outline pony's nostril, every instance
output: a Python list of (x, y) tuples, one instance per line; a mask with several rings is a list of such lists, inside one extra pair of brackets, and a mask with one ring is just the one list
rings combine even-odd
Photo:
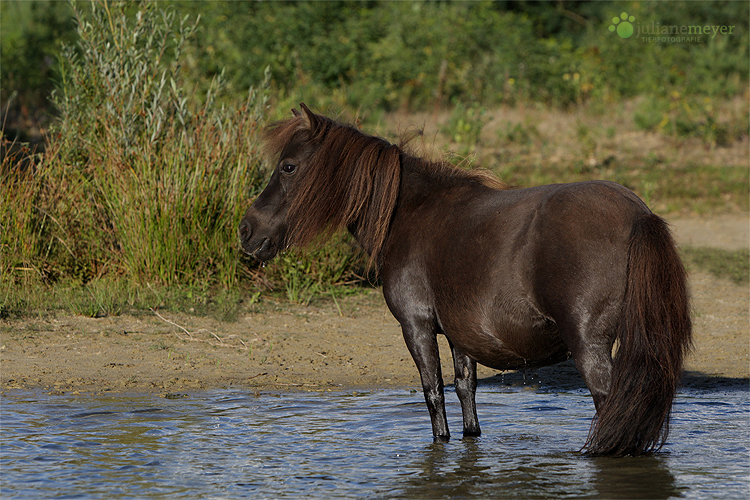
[(248, 222), (247, 221), (243, 221), (240, 225), (239, 229), (240, 235), (243, 240), (245, 240), (249, 239), (252, 235), (252, 228)]
[(260, 246), (254, 253), (254, 255), (258, 255), (264, 253), (268, 251), (271, 245), (271, 242), (269, 238), (264, 238)]

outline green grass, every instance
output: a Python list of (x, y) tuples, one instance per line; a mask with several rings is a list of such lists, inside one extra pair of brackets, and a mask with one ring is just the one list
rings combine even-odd
[(721, 249), (700, 247), (686, 247), (681, 250), (682, 257), (689, 268), (696, 268), (704, 270), (719, 278), (728, 280), (738, 285), (747, 285), (750, 281), (750, 252), (746, 249), (730, 251)]
[(84, 284), (69, 281), (49, 285), (39, 282), (30, 283), (23, 286), (11, 283), (0, 283), (0, 319), (14, 319), (61, 314), (70, 314), (96, 318), (123, 314), (148, 315), (155, 311), (183, 312), (199, 316), (213, 317), (221, 321), (236, 321), (241, 311), (254, 307), (262, 300), (260, 292), (240, 286), (230, 289), (219, 287), (144, 285), (113, 277), (103, 277)]

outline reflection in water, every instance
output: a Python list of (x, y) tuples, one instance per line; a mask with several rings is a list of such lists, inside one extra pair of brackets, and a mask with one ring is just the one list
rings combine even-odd
[(549, 498), (553, 496), (569, 496), (577, 498), (639, 499), (665, 499), (681, 495), (683, 489), (678, 488), (664, 456), (613, 458), (597, 457), (593, 458), (574, 452), (545, 455), (505, 456), (501, 454), (486, 457), (486, 449), (480, 444), (481, 438), (466, 438), (453, 451), (450, 444), (438, 443), (431, 444), (420, 453), (411, 468), (420, 471), (412, 475), (401, 491), (387, 496), (391, 498), (425, 499), (442, 498), (473, 498), (493, 495), (505, 498)]
[(592, 459), (594, 468), (593, 483), (599, 497), (610, 499), (665, 499), (681, 495), (682, 489), (677, 487), (674, 476), (669, 470), (666, 458), (660, 455), (655, 456), (614, 458), (598, 457)]
[[(3, 474), (0, 489), (1, 498), (35, 498), (67, 495), (83, 498), (139, 498), (155, 496), (174, 498), (280, 497), (379, 498), (642, 498), (701, 497), (746, 498), (748, 489), (748, 417), (750, 410), (747, 391), (721, 392), (684, 391), (675, 406), (671, 438), (663, 453), (648, 458), (592, 458), (576, 452), (587, 435), (592, 409), (590, 397), (581, 391), (559, 392), (484, 386), (478, 396), (483, 428), (482, 437), (461, 439), (459, 435), (446, 444), (431, 442), (429, 420), (420, 395), (399, 390), (362, 394), (269, 394), (258, 397), (230, 391), (198, 394), (183, 400), (166, 400), (152, 396), (119, 396), (110, 398), (31, 395), (27, 393), (3, 398), (0, 408), (0, 464)], [(460, 408), (451, 394), (447, 417), (454, 429), (460, 428)]]
[(418, 454), (409, 469), (420, 471), (411, 475), (401, 491), (396, 492), (389, 498), (430, 499), (447, 497), (456, 498), (483, 497), (509, 481), (505, 471), (498, 473), (492, 466), (484, 464), (485, 458), (478, 443), (481, 438), (466, 438), (456, 445), (446, 443), (433, 443)]
[(481, 485), (490, 483), (495, 478), (491, 477), (492, 467), (481, 464), (481, 451), (477, 443), (478, 438), (468, 438), (459, 443), (457, 456), (447, 450), (447, 447), (456, 448), (448, 443), (432, 443), (422, 452), (417, 454), (416, 459), (409, 468), (420, 472), (411, 475), (403, 490), (392, 498), (430, 499), (443, 497), (447, 495), (456, 498), (467, 498), (475, 496), (478, 490), (482, 489)]

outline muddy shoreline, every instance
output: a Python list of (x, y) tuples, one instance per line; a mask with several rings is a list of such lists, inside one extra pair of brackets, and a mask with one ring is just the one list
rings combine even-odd
[[(94, 319), (76, 316), (0, 321), (0, 390), (39, 389), (55, 393), (97, 392), (158, 392), (169, 393), (222, 388), (239, 388), (251, 390), (329, 390), (420, 387), (418, 373), (402, 338), (399, 325), (387, 309), (379, 289), (357, 295), (305, 306), (267, 300), (243, 313), (237, 321), (227, 322), (187, 314), (156, 311)], [(715, 277), (703, 271), (691, 271), (690, 282), (694, 313), (695, 351), (687, 358), (684, 385), (697, 387), (750, 386), (750, 324), (748, 313), (750, 298), (748, 287)], [(729, 248), (747, 247), (748, 217), (674, 221), (677, 243), (716, 245)], [(526, 373), (499, 372), (480, 366), (480, 383), (537, 384), (565, 387), (583, 387), (581, 378), (570, 362)], [(447, 342), (440, 340), (445, 384), (452, 383), (453, 370)]]

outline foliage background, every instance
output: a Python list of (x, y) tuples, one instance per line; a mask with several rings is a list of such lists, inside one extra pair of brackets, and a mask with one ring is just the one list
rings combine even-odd
[[(345, 284), (368, 282), (350, 239), (343, 237), (309, 255), (295, 251), (265, 269), (238, 254), (235, 224), (266, 178), (259, 133), (264, 124), (284, 116), (301, 101), (324, 112), (361, 117), (374, 126), (387, 112), (450, 112), (444, 133), (463, 155), (480, 145), (489, 109), (618, 110), (631, 101), (636, 127), (678, 139), (695, 138), (713, 150), (748, 136), (748, 109), (733, 109), (748, 97), (750, 3), (744, 2), (446, 1), (368, 2), (106, 2), (6, 1), (0, 3), (0, 94), (4, 127), (0, 181), (0, 314), (25, 310), (30, 287), (69, 287), (95, 299), (82, 312), (96, 314), (140, 303), (163, 305), (166, 290), (182, 290), (177, 296), (206, 301), (221, 294), (257, 299), (259, 291), (280, 290), (290, 300), (305, 301)], [(734, 25), (733, 36), (704, 37), (699, 43), (645, 43), (621, 39), (607, 29), (612, 17), (624, 11), (636, 17), (636, 24)], [(502, 166), (505, 177), (550, 182), (586, 176), (585, 162), (562, 174), (511, 163)], [(501, 145), (535, 145), (539, 133), (533, 124), (515, 122), (496, 134)], [(690, 180), (711, 176), (744, 188), (748, 175), (705, 165)], [(635, 165), (646, 198), (665, 174), (650, 165)], [(579, 124), (576, 135), (584, 162), (596, 145), (597, 132)], [(610, 175), (627, 183), (627, 171), (619, 170)]]
[[(591, 99), (617, 100), (639, 94), (668, 95), (674, 88), (684, 94), (731, 95), (742, 90), (748, 74), (748, 3), (723, 2), (312, 2), (219, 4), (211, 9), (199, 53), (232, 68), (231, 79), (239, 89), (259, 79), (263, 68), (270, 64), (277, 93), (329, 94), (334, 105), (368, 109), (405, 107), (412, 109), (463, 101), (489, 105), (530, 100), (561, 107)], [(732, 37), (704, 38), (703, 43), (685, 44), (625, 43), (606, 29), (612, 17), (624, 11), (636, 16), (636, 23), (656, 20), (663, 24), (736, 25)], [(201, 4), (187, 5), (189, 9), (204, 10)]]

